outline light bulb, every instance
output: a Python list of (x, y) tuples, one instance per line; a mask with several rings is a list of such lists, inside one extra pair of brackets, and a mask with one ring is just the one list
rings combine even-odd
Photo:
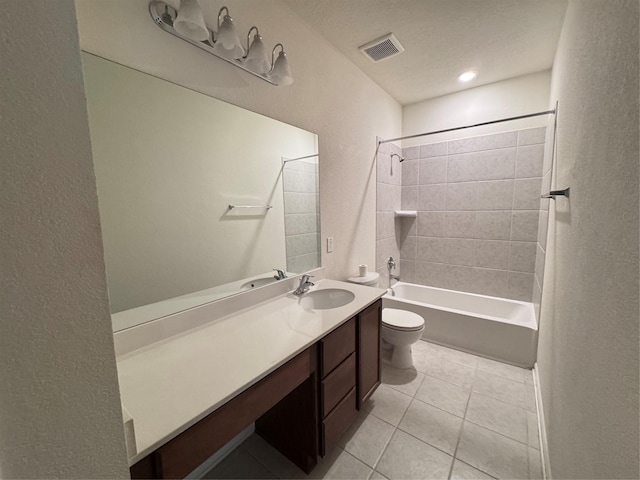
[(468, 82), (476, 78), (477, 74), (477, 72), (472, 70), (468, 70), (459, 75), (458, 80), (461, 82)]

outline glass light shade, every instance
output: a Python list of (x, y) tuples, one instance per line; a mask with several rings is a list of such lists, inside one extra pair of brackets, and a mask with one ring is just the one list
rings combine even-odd
[(261, 36), (256, 34), (253, 41), (250, 46), (244, 63), (245, 67), (254, 72), (259, 74), (263, 74), (269, 71), (271, 66), (268, 57), (266, 49)]
[(215, 38), (214, 50), (217, 54), (230, 59), (241, 59), (244, 55), (244, 50), (242, 46), (236, 29), (232, 19), (229, 15), (225, 15)]
[(293, 83), (293, 79), (285, 52), (281, 51), (278, 56), (275, 62), (272, 70), (269, 76), (271, 80), (275, 83), (280, 86), (289, 85)]
[(177, 17), (173, 24), (175, 30), (182, 35), (196, 41), (203, 41), (209, 39), (209, 32), (206, 26), (203, 14), (197, 0), (181, 0)]

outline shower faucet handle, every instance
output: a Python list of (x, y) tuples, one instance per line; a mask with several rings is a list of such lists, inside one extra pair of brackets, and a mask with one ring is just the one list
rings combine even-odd
[(395, 269), (396, 265), (395, 260), (394, 261), (393, 257), (389, 257), (387, 264), (387, 269), (390, 271), (394, 269)]

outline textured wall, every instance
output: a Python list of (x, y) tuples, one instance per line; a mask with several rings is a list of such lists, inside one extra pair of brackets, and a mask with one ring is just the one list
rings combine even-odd
[[(268, 47), (281, 41), (286, 49), (296, 83), (288, 87), (276, 88), (160, 30), (151, 19), (148, 12), (148, 0), (112, 1), (78, 0), (76, 4), (81, 43), (83, 49), (251, 110), (319, 134), (320, 177), (323, 247), (325, 236), (334, 236), (334, 252), (330, 254), (323, 248), (323, 261), (329, 277), (339, 279), (354, 275), (360, 263), (373, 265), (375, 261), (375, 135), (389, 138), (400, 135), (401, 106), (318, 35), (311, 30), (280, 0), (259, 2), (251, 0), (232, 0), (226, 3), (240, 31), (245, 33), (253, 24), (257, 25)], [(212, 0), (201, 0), (208, 21), (213, 23), (221, 4)], [(177, 0), (169, 3), (179, 6)]]
[(556, 162), (553, 187), (571, 186), (571, 200), (559, 199), (551, 204), (545, 276), (542, 299), (538, 361), (552, 473), (555, 478), (639, 478), (639, 417), (638, 354), (639, 322), (638, 159), (638, 108), (638, 2), (634, 0), (601, 2), (579, 0), (569, 4), (553, 72), (551, 103), (559, 102)]
[(73, 1), (26, 0), (2, 3), (0, 48), (4, 73), (0, 77), (0, 115), (2, 174), (0, 188), (2, 199), (0, 233), (2, 237), (0, 355), (0, 478), (126, 478), (128, 474), (101, 241), (96, 192)]
[[(403, 121), (402, 126), (403, 136), (450, 128), (536, 112), (548, 110), (551, 75), (549, 70), (461, 91), (403, 107)], [(402, 147), (406, 147), (492, 133), (502, 132), (508, 130), (545, 126), (547, 117), (542, 116), (506, 123), (502, 123), (403, 141)]]
[(397, 219), (396, 228), (400, 230), (399, 244), (403, 281), (530, 302), (532, 298), (540, 200), (545, 132), (544, 126), (404, 148), (402, 169), (402, 210), (418, 210), (418, 218)]

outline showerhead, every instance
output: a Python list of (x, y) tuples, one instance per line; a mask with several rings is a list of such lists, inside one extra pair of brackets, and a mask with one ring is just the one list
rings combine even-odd
[(398, 154), (394, 153), (395, 154), (391, 154), (391, 158), (392, 160), (394, 156), (397, 157), (398, 157), (400, 163), (404, 161), (406, 159)]

